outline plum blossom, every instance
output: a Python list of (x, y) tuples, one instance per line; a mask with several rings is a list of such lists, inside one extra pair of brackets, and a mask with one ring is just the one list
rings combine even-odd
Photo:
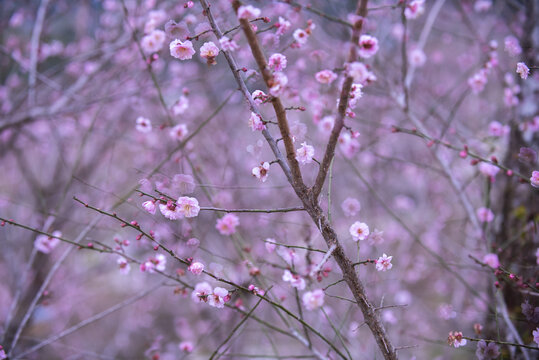
[(523, 79), (527, 79), (529, 74), (530, 70), (527, 65), (523, 62), (518, 62), (517, 64), (516, 71), (520, 76)]
[(375, 230), (371, 233), (370, 234), (368, 238), (369, 242), (369, 244), (373, 245), (377, 245), (382, 243), (384, 242), (384, 238), (383, 237), (384, 231), (381, 231), (375, 228)]
[(293, 34), (293, 36), (296, 41), (300, 46), (306, 44), (307, 40), (308, 40), (309, 34), (305, 31), (301, 29), (296, 29)]
[(482, 208), (477, 209), (477, 216), (480, 222), (491, 222), (494, 218), (494, 213), (489, 209), (484, 207), (480, 207)]
[(176, 39), (171, 42), (169, 46), (170, 48), (170, 52), (171, 56), (180, 60), (185, 60), (192, 59), (192, 57), (195, 53), (192, 42), (188, 40), (183, 42), (178, 39)]
[(239, 47), (237, 43), (226, 36), (223, 36), (223, 37), (219, 39), (219, 41), (221, 48), (225, 51), (230, 51), (232, 52), (239, 49)]
[(175, 187), (179, 190), (181, 194), (188, 194), (193, 192), (196, 187), (196, 185), (192, 176), (191, 175), (183, 174), (176, 174), (173, 178), (172, 182)]
[(269, 90), (269, 93), (274, 96), (278, 96), (282, 94), (288, 82), (288, 78), (287, 77), (284, 73), (280, 72), (275, 72), (271, 81), (271, 86)]
[(412, 50), (409, 55), (409, 59), (411, 66), (416, 67), (421, 67), (425, 64), (427, 59), (425, 54), (421, 49), (417, 48), (417, 49)]
[(194, 350), (194, 346), (193, 346), (192, 342), (188, 341), (184, 341), (179, 344), (179, 349), (184, 352), (186, 353), (190, 353)]
[(499, 171), (500, 169), (496, 166), (492, 164), (484, 162), (481, 162), (479, 165), (479, 170), (483, 175), (488, 176), (494, 178)]
[(183, 114), (189, 107), (189, 100), (186, 96), (182, 95), (174, 104), (172, 107), (172, 110), (173, 114), (177, 116)]
[(304, 289), (306, 285), (305, 281), (300, 275), (296, 274), (292, 274), (289, 270), (285, 270), (282, 277), (282, 280), (286, 282), (290, 282), (291, 286), (298, 289), (298, 290), (302, 290)]
[(497, 269), (500, 265), (499, 259), (496, 253), (487, 253), (483, 258), (483, 263), (487, 264), (490, 267), (494, 269)]
[(164, 31), (160, 30), (153, 30), (151, 33), (143, 37), (140, 44), (144, 52), (149, 54), (157, 52), (161, 50), (163, 46), (166, 39), (166, 35)]
[(354, 81), (363, 85), (376, 81), (376, 76), (370, 71), (366, 65), (360, 62), (348, 63), (347, 68), (348, 74), (354, 78)]
[(287, 20), (282, 17), (279, 17), (278, 21), (279, 22), (275, 24), (275, 27), (277, 27), (276, 36), (281, 36), (290, 29), (291, 25), (291, 23)]
[(349, 217), (354, 216), (358, 214), (361, 208), (361, 205), (359, 201), (355, 198), (354, 198), (348, 197), (350, 198), (347, 198), (342, 202), (341, 207), (345, 215), (345, 216)]
[(354, 83), (351, 87), (348, 105), (348, 111), (352, 111), (349, 109), (352, 109), (356, 107), (359, 100), (363, 95), (363, 90), (362, 92), (363, 85), (358, 83)]
[(268, 96), (261, 90), (255, 90), (251, 95), (251, 96), (255, 103), (259, 105), (263, 103), (267, 100)]
[(302, 298), (303, 304), (307, 310), (314, 310), (321, 307), (324, 303), (324, 298), (325, 294), (323, 290), (321, 289), (315, 289), (317, 290), (309, 291), (303, 294)]
[(217, 64), (215, 59), (218, 55), (219, 53), (219, 49), (212, 41), (204, 43), (200, 49), (200, 56), (205, 59), (206, 59), (208, 65), (213, 65)]
[(267, 252), (270, 253), (274, 252), (277, 245), (276, 244), (275, 239), (269, 238), (268, 237), (265, 241), (265, 247)]
[(179, 124), (175, 126), (169, 131), (169, 135), (174, 139), (180, 141), (184, 139), (188, 133), (187, 126), (184, 124)]
[(187, 218), (191, 218), (197, 216), (200, 210), (199, 204), (197, 199), (192, 197), (187, 197), (183, 196), (183, 197), (178, 198), (177, 203), (176, 203), (180, 213)]
[(393, 265), (391, 263), (393, 256), (388, 256), (384, 253), (383, 255), (376, 260), (375, 259), (376, 269), (378, 271), (386, 271), (391, 269)]
[(354, 138), (352, 136), (349, 132), (344, 132), (338, 137), (339, 146), (345, 157), (350, 159), (351, 158), (356, 154), (360, 147), (359, 142)]
[(334, 125), (335, 119), (333, 116), (326, 116), (318, 123), (318, 127), (319, 131), (326, 135), (330, 134), (332, 130)]
[(440, 305), (438, 309), (438, 313), (441, 318), (445, 320), (448, 320), (456, 317), (458, 315), (457, 314), (454, 310), (452, 305), (444, 303)]
[(301, 148), (297, 149), (296, 152), (296, 160), (303, 165), (306, 164), (310, 163), (313, 161), (313, 157), (315, 152), (314, 147), (309, 145), (308, 146), (306, 142), (303, 142)]
[(238, 19), (242, 19), (251, 20), (260, 16), (261, 12), (261, 10), (250, 5), (243, 5), (238, 8), (237, 14), (238, 18)]
[(369, 58), (376, 54), (379, 48), (378, 41), (378, 39), (372, 36), (368, 35), (361, 35), (360, 39), (359, 40), (359, 47), (358, 54), (363, 58)]
[(539, 327), (534, 330), (533, 330), (532, 334), (534, 339), (534, 341), (538, 346), (539, 344)]
[(468, 84), (470, 87), (473, 93), (476, 94), (480, 93), (484, 88), (487, 82), (487, 73), (485, 69), (481, 69), (481, 70), (468, 79)]
[(489, 135), (497, 137), (501, 137), (507, 135), (510, 131), (510, 129), (508, 125), (503, 125), (497, 121), (492, 121), (489, 125), (488, 131)]
[(143, 133), (147, 133), (151, 132), (152, 128), (152, 125), (150, 120), (146, 118), (142, 117), (138, 117), (136, 120), (136, 130)]
[(176, 204), (169, 200), (166, 204), (159, 204), (159, 207), (160, 211), (165, 218), (172, 220), (177, 220), (183, 218), (183, 214), (181, 213), (180, 208), (176, 206)]
[(206, 282), (202, 282), (197, 284), (191, 295), (191, 299), (196, 303), (207, 302), (209, 296), (212, 292), (212, 288), (210, 284)]
[(52, 236), (44, 235), (38, 235), (34, 243), (36, 250), (45, 254), (49, 254), (61, 241), (57, 238), (62, 236), (61, 231), (53, 231)]
[(507, 51), (508, 52), (510, 56), (514, 57), (518, 55), (522, 52), (522, 49), (517, 38), (513, 36), (507, 36), (504, 40), (505, 47), (505, 51)]
[(200, 262), (193, 262), (188, 268), (189, 271), (195, 275), (201, 275), (204, 269), (204, 264), (203, 264)]
[(315, 77), (318, 82), (322, 84), (330, 84), (337, 78), (337, 74), (330, 70), (326, 69), (316, 73)]
[(253, 132), (256, 131), (261, 131), (265, 129), (266, 129), (266, 127), (263, 121), (259, 115), (253, 112), (251, 112), (250, 119), (249, 117), (248, 124), (249, 126)]
[(449, 345), (454, 347), (457, 348), (462, 346), (466, 346), (467, 340), (463, 338), (463, 336), (462, 332), (458, 332), (457, 331), (453, 332), (450, 332), (447, 341)]
[(424, 5), (425, 0), (412, 0), (406, 7), (404, 11), (404, 14), (407, 19), (415, 19), (424, 13), (425, 10)]
[(369, 235), (369, 228), (367, 224), (357, 221), (350, 226), (349, 231), (352, 236), (354, 241), (361, 241), (366, 239)]
[(264, 182), (266, 181), (268, 176), (270, 165), (268, 162), (264, 162), (258, 166), (253, 168), (252, 171), (252, 175)]
[(165, 27), (165, 32), (169, 38), (180, 39), (184, 39), (188, 36), (189, 32), (189, 30), (186, 23), (184, 22), (177, 23), (173, 20), (170, 20), (165, 24), (164, 29)]
[(268, 64), (269, 68), (273, 70), (278, 72), (281, 71), (286, 68), (287, 64), (287, 57), (279, 53), (274, 53), (276, 54), (271, 55), (268, 60)]
[(489, 10), (492, 6), (492, 0), (477, 0), (474, 4), (474, 11), (477, 12), (484, 12)]
[(499, 347), (493, 342), (488, 342), (488, 343), (484, 340), (480, 340), (477, 345), (476, 353), (475, 353), (478, 360), (493, 360), (498, 358), (500, 354), (499, 349)]
[(530, 180), (532, 186), (536, 188), (539, 188), (539, 171), (533, 171)]
[(117, 260), (117, 263), (119, 267), (120, 271), (121, 274), (126, 275), (130, 272), (130, 265), (127, 260), (123, 257), (119, 257)]
[(226, 214), (223, 218), (217, 220), (216, 229), (223, 235), (231, 235), (235, 233), (236, 232), (236, 228), (239, 224), (240, 223), (239, 219), (236, 215), (229, 213), (230, 214)]
[(215, 287), (213, 290), (212, 295), (211, 293), (208, 297), (208, 304), (213, 307), (219, 308), (223, 308), (226, 301), (230, 298), (228, 290), (225, 289), (220, 287)]
[(155, 214), (156, 210), (156, 208), (155, 201), (151, 200), (152, 201), (146, 201), (142, 203), (142, 207), (149, 213), (153, 215)]
[(156, 256), (149, 259), (140, 266), (140, 270), (144, 272), (146, 271), (150, 273), (154, 273), (156, 271), (162, 272), (165, 270), (166, 266), (166, 257), (162, 254), (157, 254)]

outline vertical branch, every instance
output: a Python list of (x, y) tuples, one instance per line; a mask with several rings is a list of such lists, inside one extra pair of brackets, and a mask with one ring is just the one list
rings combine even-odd
[(36, 101), (35, 87), (36, 83), (36, 79), (38, 56), (40, 39), (44, 21), (46, 13), (46, 9), (49, 2), (49, 0), (42, 0), (39, 6), (34, 27), (32, 32), (30, 54), (29, 82), (29, 87), (28, 102), (30, 107), (34, 106)]
[[(312, 188), (312, 197), (314, 202), (317, 199), (321, 192), (332, 161), (335, 155), (335, 150), (339, 136), (344, 125), (344, 119), (346, 115), (346, 111), (350, 94), (351, 87), (354, 79), (349, 75), (345, 78), (340, 95), (338, 109), (338, 115), (331, 133), (320, 168), (316, 178), (315, 183)], [(348, 59), (348, 64), (357, 60), (357, 52), (356, 47), (359, 41), (359, 37), (363, 26), (364, 19), (367, 14), (367, 6), (368, 0), (359, 0), (355, 15), (361, 16), (359, 20), (355, 22), (353, 29), (349, 54)]]

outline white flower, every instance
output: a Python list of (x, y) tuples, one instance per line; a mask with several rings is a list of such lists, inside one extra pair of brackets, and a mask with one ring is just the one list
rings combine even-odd
[(367, 224), (357, 221), (356, 222), (352, 224), (349, 230), (349, 231), (352, 236), (354, 241), (360, 241), (365, 240), (368, 236), (370, 232), (369, 233), (369, 228)]
[(376, 260), (375, 259), (376, 267), (377, 271), (386, 271), (391, 269), (392, 267), (391, 261), (393, 257), (392, 256), (388, 256), (384, 253), (383, 255)]
[(268, 162), (264, 162), (258, 166), (253, 168), (252, 171), (252, 175), (264, 182), (267, 180), (270, 165)]
[(152, 128), (151, 122), (149, 119), (142, 117), (138, 117), (136, 120), (136, 130), (140, 132), (145, 133), (151, 132)]
[(307, 310), (314, 310), (321, 307), (324, 303), (324, 291), (321, 289), (316, 289), (316, 290), (304, 293), (303, 298), (302, 296), (303, 303)]
[(296, 160), (302, 164), (307, 164), (312, 162), (315, 151), (314, 152), (314, 147), (309, 145), (308, 146), (306, 142), (302, 142), (302, 147), (296, 150)]

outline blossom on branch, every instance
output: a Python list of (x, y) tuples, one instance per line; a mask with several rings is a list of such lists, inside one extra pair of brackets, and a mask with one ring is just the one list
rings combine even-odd
[(187, 40), (183, 42), (178, 39), (171, 41), (170, 46), (170, 52), (171, 56), (181, 60), (186, 60), (191, 59), (195, 52), (193, 45), (191, 41)]

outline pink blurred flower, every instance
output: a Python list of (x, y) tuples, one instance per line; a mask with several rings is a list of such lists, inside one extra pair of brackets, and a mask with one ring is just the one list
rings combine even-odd
[(151, 132), (152, 128), (151, 122), (149, 119), (142, 117), (138, 117), (136, 120), (136, 130), (140, 132), (145, 133)]
[(532, 336), (533, 334), (534, 343), (535, 341), (538, 346), (539, 344), (539, 327), (534, 330), (533, 329)]
[(162, 272), (165, 270), (166, 266), (166, 257), (162, 254), (158, 254), (154, 257), (152, 257), (142, 264), (141, 265), (140, 270), (144, 272), (154, 273), (156, 271)]
[(315, 152), (314, 147), (309, 145), (308, 146), (306, 142), (303, 142), (301, 148), (297, 149), (296, 152), (296, 160), (302, 165), (310, 163), (313, 161), (313, 157)]
[(427, 59), (425, 53), (420, 49), (415, 49), (410, 52), (409, 57), (410, 65), (414, 67), (421, 67), (425, 64)]
[(172, 181), (174, 186), (177, 187), (181, 194), (188, 194), (193, 192), (196, 187), (196, 185), (192, 176), (191, 175), (183, 174), (175, 174)]
[(51, 235), (50, 237), (46, 235), (38, 235), (36, 238), (34, 245), (37, 251), (47, 254), (49, 254), (60, 242), (60, 240), (56, 237), (61, 237), (62, 235), (60, 231), (54, 231)]
[(238, 12), (237, 13), (238, 19), (244, 19), (251, 20), (260, 16), (261, 12), (261, 10), (250, 5), (243, 5), (238, 8)]
[(468, 84), (470, 87), (473, 93), (476, 94), (480, 93), (484, 88), (487, 82), (487, 75), (486, 71), (483, 69), (468, 79)]
[(119, 267), (120, 271), (121, 274), (126, 275), (130, 272), (130, 265), (127, 260), (123, 257), (119, 257), (117, 260), (117, 263)]
[(199, 262), (193, 262), (187, 269), (195, 275), (201, 275), (204, 269), (204, 264), (203, 264)]
[(492, 164), (484, 162), (481, 162), (479, 165), (479, 170), (482, 174), (486, 176), (495, 177), (496, 175), (500, 170), (498, 167)]
[(229, 294), (228, 290), (225, 289), (220, 287), (217, 287), (213, 289), (213, 293), (212, 294), (208, 296), (208, 304), (211, 306), (218, 308), (223, 308), (225, 303), (228, 299), (229, 297), (228, 293)]
[(250, 119), (249, 117), (248, 124), (249, 126), (253, 132), (256, 131), (261, 131), (265, 129), (266, 127), (264, 123), (259, 115), (253, 112), (251, 112)]
[(193, 291), (191, 295), (192, 300), (196, 303), (207, 302), (209, 296), (212, 292), (212, 287), (207, 282), (203, 282), (195, 285), (195, 289)]
[(189, 341), (184, 341), (179, 344), (179, 349), (184, 352), (189, 353), (191, 353), (194, 349), (194, 348), (193, 344)]
[(307, 310), (314, 310), (323, 306), (325, 293), (322, 289), (318, 289), (304, 293), (302, 298), (303, 304)]
[(164, 31), (158, 30), (153, 30), (151, 33), (143, 37), (140, 44), (144, 52), (149, 54), (157, 52), (161, 50), (166, 39), (166, 35)]
[(374, 245), (378, 245), (384, 242), (384, 240), (383, 236), (384, 232), (379, 230), (375, 228), (375, 230), (371, 233), (370, 234), (368, 238), (369, 242), (369, 244)]
[(376, 76), (370, 71), (368, 69), (366, 65), (360, 62), (348, 63), (347, 68), (348, 74), (354, 78), (354, 81), (359, 83), (363, 85), (376, 81)]
[(274, 53), (276, 54), (271, 55), (268, 60), (268, 64), (269, 68), (273, 70), (278, 72), (281, 71), (286, 68), (287, 64), (287, 57), (279, 53)]
[(301, 29), (296, 29), (293, 34), (293, 36), (296, 41), (300, 46), (306, 44), (307, 41), (309, 36), (308, 33)]
[(189, 99), (185, 96), (182, 95), (174, 104), (171, 109), (174, 115), (180, 115), (184, 113), (188, 110), (189, 106)]
[(346, 216), (351, 217), (349, 216), (354, 216), (360, 212), (361, 206), (360, 201), (355, 198), (351, 198), (349, 197), (342, 202), (341, 207), (345, 215)]
[(462, 332), (458, 332), (454, 331), (456, 332), (450, 332), (447, 340), (449, 345), (454, 347), (457, 348), (461, 346), (465, 346), (467, 342), (467, 340), (463, 338), (463, 336)]
[(326, 135), (330, 134), (333, 128), (335, 120), (333, 116), (324, 116), (326, 117), (322, 118), (318, 124), (318, 127), (319, 131)]
[(278, 21), (279, 22), (274, 25), (277, 27), (276, 35), (279, 36), (283, 35), (286, 32), (290, 29), (291, 25), (291, 23), (285, 19), (281, 17), (279, 17)]
[(217, 220), (216, 229), (223, 235), (231, 235), (235, 233), (236, 231), (236, 227), (240, 224), (239, 219), (236, 215), (229, 213), (222, 218)]
[(523, 79), (527, 79), (529, 74), (530, 70), (524, 62), (518, 62), (517, 64), (516, 71), (520, 76)]
[(533, 171), (530, 180), (532, 186), (536, 188), (539, 188), (539, 171)]
[(268, 162), (264, 162), (258, 166), (253, 168), (252, 171), (252, 175), (264, 182), (266, 181), (268, 176), (270, 165)]
[(169, 135), (174, 139), (179, 141), (183, 140), (188, 133), (187, 126), (184, 124), (179, 124), (175, 126), (169, 131)]
[(219, 41), (221, 48), (225, 51), (230, 51), (232, 52), (239, 49), (239, 47), (237, 43), (233, 40), (229, 39), (227, 36), (223, 36), (223, 37), (219, 39)]
[(391, 269), (392, 267), (391, 261), (393, 257), (394, 256), (388, 256), (384, 253), (383, 255), (376, 260), (375, 259), (376, 267), (377, 271), (386, 271)]
[(407, 19), (414, 19), (418, 17), (423, 14), (425, 10), (424, 7), (424, 0), (412, 0), (406, 7), (404, 11), (404, 14)]
[(175, 58), (182, 60), (186, 60), (191, 59), (195, 52), (193, 45), (191, 41), (187, 40), (183, 42), (178, 39), (171, 41), (170, 46), (170, 54)]
[(142, 203), (142, 207), (149, 213), (153, 215), (155, 214), (156, 210), (156, 208), (155, 201), (151, 200), (152, 201), (146, 201)]
[(500, 137), (507, 135), (510, 131), (510, 130), (509, 126), (505, 125), (503, 125), (497, 121), (492, 121), (489, 125), (488, 131), (489, 135), (493, 136)]
[(366, 239), (369, 235), (369, 228), (367, 224), (357, 221), (350, 226), (349, 231), (352, 236), (354, 241), (361, 241)]
[(323, 70), (317, 73), (316, 73), (315, 77), (318, 82), (322, 84), (330, 84), (337, 78), (337, 74), (330, 70)]
[(291, 286), (298, 289), (298, 290), (302, 290), (306, 287), (305, 281), (300, 275), (296, 274), (292, 274), (289, 270), (285, 270), (282, 277), (282, 280), (286, 282), (290, 282)]
[(507, 36), (504, 41), (505, 47), (505, 51), (507, 51), (508, 52), (510, 56), (514, 57), (518, 55), (522, 52), (522, 49), (517, 38), (511, 35), (512, 36)]
[(477, 209), (477, 214), (479, 221), (484, 222), (491, 222), (494, 218), (494, 213), (489, 209), (484, 207), (480, 207), (482, 208)]
[(272, 79), (270, 84), (271, 86), (269, 90), (269, 93), (274, 96), (278, 96), (282, 94), (283, 93), (285, 88), (288, 83), (288, 79), (286, 75), (284, 73), (280, 72), (275, 72)]
[(369, 35), (361, 35), (360, 39), (359, 40), (359, 47), (358, 54), (363, 58), (369, 58), (376, 54), (379, 48), (378, 42), (377, 38), (374, 37)]
[(275, 251), (276, 246), (275, 241), (275, 239), (269, 238), (267, 238), (265, 242), (265, 247), (267, 251), (267, 252), (271, 253)]
[(483, 258), (483, 263), (487, 264), (490, 267), (494, 269), (497, 269), (500, 265), (499, 259), (496, 253), (487, 253)]

